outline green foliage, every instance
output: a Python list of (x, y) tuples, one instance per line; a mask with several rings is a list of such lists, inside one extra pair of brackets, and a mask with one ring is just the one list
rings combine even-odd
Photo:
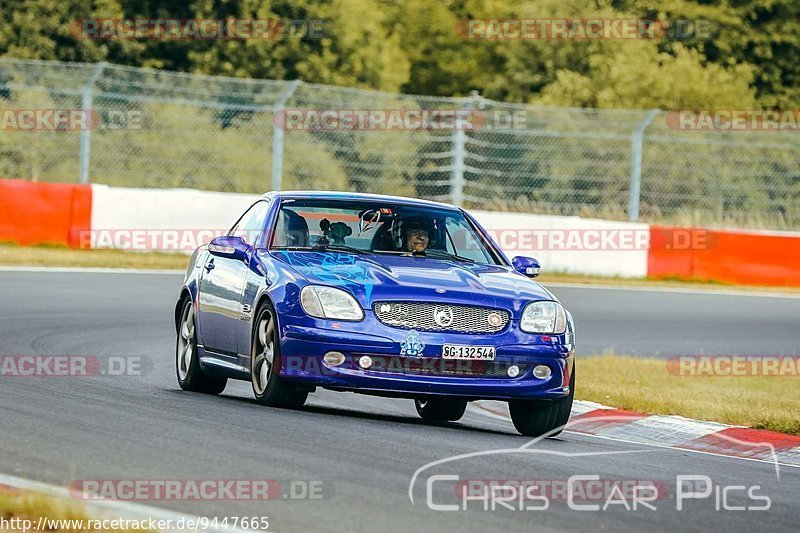
[[(34, 132), (9, 130), (0, 136), (0, 177), (22, 177), (36, 181), (41, 180), (62, 182), (74, 182), (78, 172), (78, 164), (73, 155), (79, 152), (79, 134), (75, 131), (42, 131)], [(4, 101), (3, 108), (14, 109), (41, 109), (78, 108), (79, 100), (54, 97), (43, 91), (16, 92)]]
[(84, 0), (4, 0), (0, 22), (0, 54), (13, 58), (90, 62), (110, 60), (125, 64), (136, 64), (137, 58), (145, 51), (145, 47), (141, 42), (119, 40), (115, 41), (94, 41), (80, 38), (75, 31), (74, 21), (83, 18), (89, 19), (98, 17), (119, 18), (127, 16), (117, 0), (101, 0), (92, 2), (89, 8)]
[[(631, 170), (631, 134), (644, 117), (644, 109), (800, 109), (800, 7), (796, 0), (405, 0), (0, 0), (0, 56), (90, 63), (99, 61), (160, 70), (108, 69), (99, 82), (94, 106), (100, 109), (135, 109), (146, 119), (142, 129), (92, 131), (91, 175), (111, 184), (260, 192), (270, 187), (274, 103), (288, 83), (178, 75), (173, 72), (305, 82), (286, 105), (301, 108), (397, 109), (443, 107), (437, 98), (412, 99), (387, 93), (465, 96), (473, 91), (495, 101), (593, 109), (527, 107), (527, 132), (468, 131), (469, 155), (465, 170), (465, 206), (625, 218)], [(794, 227), (800, 219), (800, 187), (796, 139), (766, 132), (692, 133), (669, 129), (662, 113), (648, 128), (644, 148), (640, 214), (646, 219), (687, 223), (719, 222), (753, 226)], [(284, 187), (382, 192), (440, 198), (450, 193), (452, 132), (408, 131), (286, 131), (284, 154)], [(78, 38), (72, 24), (81, 18), (166, 18), (322, 20), (321, 36), (289, 34), (276, 39), (228, 40), (91, 40)], [(709, 35), (647, 40), (465, 39), (466, 19), (611, 18), (708, 21)], [(79, 136), (76, 132), (7, 133), (0, 137), (0, 175), (64, 182), (76, 180)], [(0, 90), (0, 102), (5, 108), (79, 108), (80, 90), (92, 69), (73, 65), (37, 72), (24, 82), (26, 89)], [(375, 89), (386, 93), (354, 92), (343, 87)], [(113, 101), (115, 92), (130, 98)]]
[[(464, 95), (476, 89), (485, 97), (505, 101), (605, 107), (693, 107), (731, 105), (739, 107), (792, 108), (800, 106), (800, 6), (796, 0), (598, 0), (589, 5), (583, 0), (465, 0), (443, 2), (431, 0), (299, 0), (294, 2), (254, 0), (219, 2), (212, 0), (92, 0), (5, 0), (0, 28), (0, 55), (19, 58), (93, 62), (101, 60), (122, 64), (228, 76), (284, 79), (441, 96)], [(552, 18), (556, 17), (581, 18), (615, 17), (656, 18), (664, 22), (701, 19), (709, 23), (711, 36), (681, 40), (662, 39), (649, 41), (493, 40), (467, 39), (457, 27), (468, 18)], [(77, 38), (70, 25), (79, 18), (110, 18), (163, 17), (182, 18), (233, 18), (325, 21), (321, 37), (292, 35), (277, 39), (249, 40), (140, 41), (124, 40), (95, 41)]]
[(673, 109), (752, 109), (755, 105), (754, 91), (751, 87), (753, 77), (752, 66), (736, 65), (727, 69), (717, 64), (704, 65), (701, 53), (676, 43), (672, 53), (660, 52), (655, 43), (647, 40), (628, 43), (613, 43), (589, 54), (587, 58), (588, 68), (586, 74), (570, 69), (557, 70), (555, 81), (543, 89), (540, 104), (560, 104), (566, 100), (572, 104), (585, 107), (645, 109), (650, 108)]
[[(701, 19), (710, 21), (711, 36), (707, 39), (691, 39), (684, 43), (701, 53), (704, 61), (726, 67), (742, 64), (752, 65), (754, 74), (751, 84), (755, 91), (759, 106), (764, 108), (791, 109), (800, 107), (800, 63), (797, 59), (800, 55), (800, 3), (795, 0), (717, 0), (710, 2), (695, 0), (621, 0), (620, 4), (623, 8), (645, 15), (674, 20), (681, 19)], [(662, 48), (669, 50), (669, 43), (662, 43)]]

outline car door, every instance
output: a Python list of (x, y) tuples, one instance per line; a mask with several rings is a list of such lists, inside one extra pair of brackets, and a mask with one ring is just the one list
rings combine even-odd
[[(205, 349), (211, 352), (232, 358), (231, 362), (237, 363), (238, 335), (242, 295), (249, 267), (250, 255), (243, 260), (216, 256), (208, 254), (201, 275), (199, 287), (199, 312), (200, 333)], [(242, 237), (251, 247), (256, 244), (268, 210), (268, 202), (260, 199), (246, 211), (228, 234)]]

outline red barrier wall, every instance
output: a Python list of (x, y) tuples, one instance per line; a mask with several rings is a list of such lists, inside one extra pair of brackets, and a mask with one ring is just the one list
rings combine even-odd
[[(736, 231), (708, 230), (697, 228), (679, 228), (663, 226), (650, 226), (650, 250), (648, 256), (648, 276), (656, 278), (663, 277), (675, 277), (689, 280), (714, 281), (750, 285), (779, 286), (800, 286), (800, 237), (787, 235)], [(674, 243), (675, 232), (689, 232), (692, 238), (684, 239), (688, 246), (676, 249)]]
[[(713, 281), (749, 285), (778, 286), (800, 286), (800, 236), (738, 231), (727, 231), (665, 226), (651, 226), (648, 256), (648, 276), (655, 278), (673, 277), (690, 280)], [(91, 229), (93, 195), (91, 185), (45, 183), (0, 179), (0, 241), (11, 241), (22, 245), (45, 244), (59, 244), (77, 248), (80, 244), (80, 232)]]
[(13, 242), (23, 245), (42, 244), (60, 244), (78, 248), (80, 230), (90, 230), (92, 194), (90, 185), (45, 183), (0, 179), (0, 241)]

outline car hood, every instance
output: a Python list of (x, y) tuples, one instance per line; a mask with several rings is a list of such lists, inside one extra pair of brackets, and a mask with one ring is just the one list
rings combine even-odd
[(475, 264), (451, 260), (390, 255), (297, 251), (272, 251), (270, 255), (313, 284), (320, 284), (339, 287), (350, 291), (365, 309), (371, 309), (374, 302), (390, 300), (401, 301), (422, 301), (485, 306), (509, 310), (514, 317), (518, 317), (523, 306), (530, 301), (541, 300), (555, 300), (554, 296), (538, 283), (504, 266)]

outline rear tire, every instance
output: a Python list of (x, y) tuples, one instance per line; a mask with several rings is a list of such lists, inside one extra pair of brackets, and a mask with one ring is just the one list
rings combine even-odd
[(210, 376), (204, 373), (200, 366), (197, 354), (196, 319), (192, 300), (187, 297), (183, 304), (178, 327), (176, 347), (176, 372), (179, 385), (182, 390), (217, 395), (223, 392), (227, 383), (227, 379)]
[(513, 423), (518, 432), (527, 437), (540, 437), (544, 435), (551, 437), (558, 435), (562, 432), (569, 419), (574, 397), (575, 383), (575, 367), (573, 366), (570, 382), (570, 391), (568, 396), (555, 400), (509, 400), (509, 411)]
[(415, 400), (415, 407), (420, 417), (426, 422), (451, 422), (459, 420), (464, 415), (467, 404), (467, 400), (451, 399)]
[(279, 372), (281, 365), (279, 330), (275, 311), (269, 303), (264, 303), (256, 315), (255, 328), (251, 345), (251, 382), (255, 398), (258, 403), (268, 406), (297, 409), (303, 407), (309, 393), (299, 391), (290, 383), (280, 377)]

